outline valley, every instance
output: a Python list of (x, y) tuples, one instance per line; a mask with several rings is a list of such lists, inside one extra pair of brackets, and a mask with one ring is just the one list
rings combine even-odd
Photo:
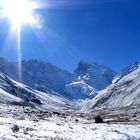
[[(0, 139), (5, 140), (86, 140), (100, 140), (104, 139), (109, 140), (140, 140), (140, 86), (140, 63), (135, 63), (127, 67), (118, 73), (114, 72), (107, 67), (103, 65), (95, 63), (90, 64), (81, 61), (73, 74), (54, 66), (50, 64), (33, 60), (25, 62), (23, 62), (23, 69), (22, 74), (25, 77), (20, 81), (17, 74), (17, 63), (10, 62), (6, 60), (0, 59)], [(102, 118), (98, 124), (96, 120), (98, 116)]]
[[(5, 140), (60, 140), (76, 140), (74, 139), (80, 140), (84, 139), (91, 140), (100, 140), (104, 139), (111, 140), (113, 139), (118, 140), (122, 139), (123, 140), (139, 140), (140, 136), (139, 129), (140, 131), (140, 121), (128, 121), (128, 120), (123, 122), (119, 121), (118, 122), (114, 121), (113, 120), (107, 123), (96, 124), (94, 121), (94, 115), (90, 117), (89, 113), (87, 117), (86, 113), (83, 117), (83, 114), (69, 112), (65, 113), (48, 112), (44, 112), (40, 111), (37, 109), (29, 107), (18, 106), (12, 105), (0, 104), (0, 139)], [(107, 121), (107, 118), (104, 120)]]

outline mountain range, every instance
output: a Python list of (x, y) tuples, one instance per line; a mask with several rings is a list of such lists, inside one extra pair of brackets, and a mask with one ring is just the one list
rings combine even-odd
[(112, 109), (133, 108), (138, 108), (140, 105), (140, 63), (138, 62), (131, 65), (122, 70), (121, 72), (117, 73), (112, 70), (104, 65), (96, 62), (90, 63), (80, 61), (76, 69), (71, 73), (46, 62), (36, 60), (22, 61), (21, 64), (21, 74), (22, 78), (20, 80), (18, 73), (19, 68), (18, 62), (12, 62), (7, 60), (3, 58), (0, 58), (0, 101), (4, 103), (22, 104), (29, 105), (33, 105), (41, 109), (66, 110), (70, 109), (74, 110), (80, 109), (82, 106), (82, 111), (108, 110)]
[(83, 110), (94, 112), (99, 111), (117, 111), (128, 114), (135, 114), (135, 116), (139, 114), (138, 112), (140, 112), (140, 63), (138, 62), (135, 63), (129, 66), (124, 69), (117, 75), (116, 76), (110, 85), (106, 88), (98, 93), (98, 95), (83, 106)]
[(35, 60), (24, 61), (20, 62), (22, 63), (21, 74), (22, 78), (20, 80), (18, 73), (19, 73), (18, 62), (11, 62), (5, 59), (1, 58), (0, 61), (0, 67), (1, 71), (11, 78), (17, 81), (34, 89), (45, 92), (45, 91), (50, 90), (58, 93), (59, 94), (64, 96), (69, 99), (83, 99), (90, 98), (96, 95), (98, 91), (104, 88), (111, 83), (114, 76), (115, 76), (115, 72), (111, 71), (110, 69), (103, 65), (96, 63), (89, 64), (81, 61), (76, 69), (73, 73), (71, 73), (65, 70), (59, 68), (55, 66), (48, 63)]

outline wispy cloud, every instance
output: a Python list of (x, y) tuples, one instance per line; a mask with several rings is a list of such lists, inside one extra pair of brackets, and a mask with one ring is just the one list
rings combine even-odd
[(60, 1), (56, 0), (38, 0), (39, 4), (40, 2), (40, 7), (44, 8), (48, 7), (46, 8), (77, 8), (90, 7), (97, 6), (113, 2), (121, 1), (119, 0), (58, 0)]

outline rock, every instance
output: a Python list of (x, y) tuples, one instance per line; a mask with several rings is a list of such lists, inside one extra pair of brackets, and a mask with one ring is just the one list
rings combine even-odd
[(20, 128), (19, 127), (18, 125), (15, 125), (11, 128), (14, 133), (18, 132)]
[(100, 115), (99, 115), (95, 117), (95, 123), (103, 123), (103, 120)]
[(78, 123), (80, 121), (77, 119), (75, 119), (75, 122)]
[(52, 113), (58, 116), (60, 116), (62, 114), (58, 112), (54, 112)]

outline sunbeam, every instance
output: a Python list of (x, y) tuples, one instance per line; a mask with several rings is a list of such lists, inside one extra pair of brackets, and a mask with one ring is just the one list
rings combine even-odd
[(17, 40), (18, 54), (18, 71), (19, 81), (22, 81), (22, 63), (21, 65), (22, 61), (21, 56), (22, 58), (21, 53), (21, 38), (20, 31), (21, 33), (20, 26), (17, 30)]
[(28, 0), (9, 0), (11, 1), (7, 0), (3, 0), (2, 5), (2, 12), (3, 16), (8, 17), (10, 19), (12, 27), (15, 28), (19, 28), (20, 26), (20, 29), (23, 24), (35, 24), (36, 20), (33, 14), (33, 11), (35, 7), (35, 5), (32, 1)]
[[(38, 15), (37, 16), (34, 12), (35, 9), (37, 9), (37, 3), (31, 0), (2, 0), (0, 4), (1, 4), (0, 11), (0, 17), (2, 17), (6, 18), (10, 21), (11, 27), (10, 34), (16, 34), (16, 39), (18, 60), (18, 69), (19, 81), (22, 81), (22, 64), (21, 60), (22, 56), (21, 51), (21, 28), (26, 24), (30, 25), (32, 27), (39, 28), (41, 27), (39, 22)], [(12, 38), (11, 35), (10, 37)]]

